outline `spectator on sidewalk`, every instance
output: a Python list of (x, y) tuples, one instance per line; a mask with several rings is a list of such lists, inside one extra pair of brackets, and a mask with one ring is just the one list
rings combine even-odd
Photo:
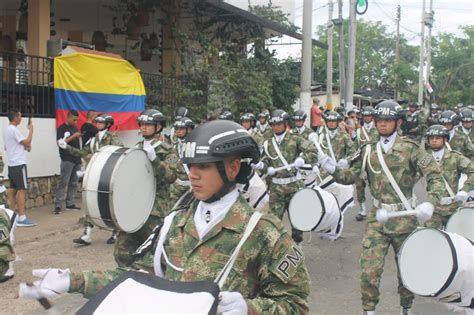
[(18, 215), (17, 227), (26, 227), (35, 226), (36, 224), (29, 220), (26, 215), (26, 195), (28, 186), (27, 185), (27, 159), (26, 154), (31, 149), (31, 145), (33, 133), (33, 125), (30, 119), (28, 126), (28, 136), (26, 137), (22, 134), (18, 128), (18, 126), (21, 122), (22, 118), (21, 112), (15, 108), (11, 108), (8, 113), (9, 124), (5, 129), (3, 134), (6, 154), (8, 158), (8, 174), (10, 185), (8, 192), (8, 203), (11, 210), (17, 209)]
[(96, 111), (93, 109), (89, 109), (87, 113), (87, 118), (86, 122), (82, 125), (81, 129), (82, 139), (82, 145), (85, 145), (90, 139), (94, 138), (98, 131), (98, 130), (94, 124), (95, 119), (98, 115)]
[[(61, 160), (60, 171), (60, 176), (56, 187), (55, 196), (55, 203), (54, 214), (60, 214), (64, 198), (65, 189), (67, 186), (67, 194), (65, 202), (66, 210), (81, 210), (74, 203), (75, 196), (77, 191), (78, 180), (77, 171), (79, 171), (81, 166), (81, 158), (73, 155), (66, 150), (59, 148), (59, 152)], [(80, 139), (82, 135), (77, 128), (78, 112), (74, 110), (70, 110), (68, 114), (68, 120), (57, 129), (57, 140), (64, 139), (66, 143), (75, 148), (80, 149)]]
[(320, 103), (319, 99), (315, 98), (314, 100), (313, 98), (313, 104), (311, 108), (311, 128), (316, 132), (321, 125), (322, 123), (322, 117), (323, 111), (319, 104)]

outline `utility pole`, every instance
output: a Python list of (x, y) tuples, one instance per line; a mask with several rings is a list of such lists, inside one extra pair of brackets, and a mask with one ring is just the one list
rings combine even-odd
[(356, 38), (356, 8), (357, 0), (350, 0), (349, 40), (349, 47), (347, 67), (347, 72), (346, 95), (346, 100), (345, 109), (348, 110), (353, 107), (353, 98), (354, 84), (355, 62)]
[(346, 76), (344, 56), (344, 30), (343, 25), (342, 10), (343, 2), (342, 0), (338, 0), (338, 12), (339, 34), (339, 50), (338, 54), (339, 68), (339, 73), (340, 93), (339, 91), (340, 99), (340, 103), (345, 105), (345, 92)]
[(333, 77), (333, 35), (334, 25), (332, 21), (333, 13), (333, 4), (332, 0), (328, 0), (328, 16), (327, 33), (328, 40), (327, 63), (327, 82), (326, 86), (327, 94), (326, 104), (327, 108), (332, 108), (332, 89), (333, 83), (332, 85)]
[[(396, 65), (398, 66), (400, 62), (400, 29), (401, 11), (401, 7), (399, 4), (397, 7), (396, 24), (397, 22), (396, 33), (396, 42), (395, 53)], [(395, 74), (395, 90), (394, 97), (395, 101), (398, 101), (399, 97), (399, 92), (398, 83), (399, 79), (398, 74)]]
[(312, 103), (311, 98), (311, 91), (312, 47), (312, 0), (304, 0), (303, 5), (303, 31), (302, 52), (301, 75), (301, 81), (300, 104), (299, 108), (305, 112), (309, 114)]
[[(431, 42), (432, 28), (434, 17), (434, 13), (432, 9), (433, 4), (431, 0), (429, 2), (429, 12), (426, 19), (425, 20), (425, 25), (428, 26), (427, 44), (426, 61), (426, 79), (428, 83), (430, 81), (431, 73)], [(428, 111), (431, 104), (431, 97), (428, 99), (430, 99), (428, 105)]]
[(424, 39), (425, 17), (425, 0), (422, 0), (422, 11), (421, 32), (420, 50), (419, 71), (419, 76), (418, 99), (418, 103), (422, 106), (423, 106), (424, 94), (423, 96), (424, 90), (424, 57)]

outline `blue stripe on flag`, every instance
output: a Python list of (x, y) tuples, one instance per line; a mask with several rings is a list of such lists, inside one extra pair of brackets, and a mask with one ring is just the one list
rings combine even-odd
[(63, 109), (68, 110), (72, 109), (80, 111), (86, 111), (90, 109), (94, 109), (98, 112), (140, 112), (144, 110), (145, 96), (135, 95), (123, 95), (99, 93), (79, 92), (60, 89), (54, 89), (55, 101), (55, 107), (58, 109)]

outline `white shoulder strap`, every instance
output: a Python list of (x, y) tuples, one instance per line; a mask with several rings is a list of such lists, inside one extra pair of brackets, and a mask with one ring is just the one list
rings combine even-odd
[(406, 209), (407, 210), (413, 210), (411, 205), (406, 198), (401, 190), (387, 166), (383, 157), (382, 150), (380, 142), (378, 142), (376, 148), (377, 154), (380, 164), (392, 187), (395, 191), (400, 200)]
[(337, 161), (335, 157), (335, 156), (332, 145), (329, 134), (329, 131), (327, 127), (325, 125), (325, 135), (327, 142), (331, 157), (336, 161)]
[(162, 141), (159, 140), (151, 145), (153, 149), (154, 148), (155, 149), (162, 144)]
[(444, 182), (446, 190), (447, 190), (449, 195), (451, 196), (449, 197), (455, 197), (455, 195), (453, 191), (446, 180), (444, 176), (443, 175), (441, 176)]
[(225, 282), (237, 258), (241, 248), (252, 232), (256, 226), (262, 216), (262, 213), (258, 211), (255, 211), (250, 218), (243, 235), (240, 241), (234, 250), (230, 258), (226, 264), (220, 272), (214, 281), (218, 283), (219, 287), (222, 289)]
[(274, 147), (277, 154), (284, 166), (286, 166), (288, 171), (292, 170), (291, 169), (291, 168), (287, 166), (289, 165), (288, 163), (282, 154), (278, 145), (275, 137), (272, 138), (272, 143)]
[(365, 127), (361, 126), (363, 127), (359, 128), (359, 130), (362, 129), (362, 133), (363, 131), (365, 137), (367, 141), (370, 141), (371, 140), (370, 137), (367, 132)]

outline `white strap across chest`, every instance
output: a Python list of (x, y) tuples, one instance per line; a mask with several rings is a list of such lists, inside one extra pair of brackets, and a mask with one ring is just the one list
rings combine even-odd
[(291, 170), (291, 168), (287, 166), (289, 165), (287, 161), (282, 154), (280, 149), (278, 145), (275, 137), (272, 138), (272, 143), (277, 154), (279, 158), (283, 164), (283, 165), (287, 167), (286, 169), (289, 171)]
[(327, 127), (325, 125), (325, 135), (328, 145), (328, 146), (330, 153), (331, 157), (336, 161), (337, 161), (335, 157), (335, 156), (332, 145), (331, 140), (329, 135), (329, 131)]

